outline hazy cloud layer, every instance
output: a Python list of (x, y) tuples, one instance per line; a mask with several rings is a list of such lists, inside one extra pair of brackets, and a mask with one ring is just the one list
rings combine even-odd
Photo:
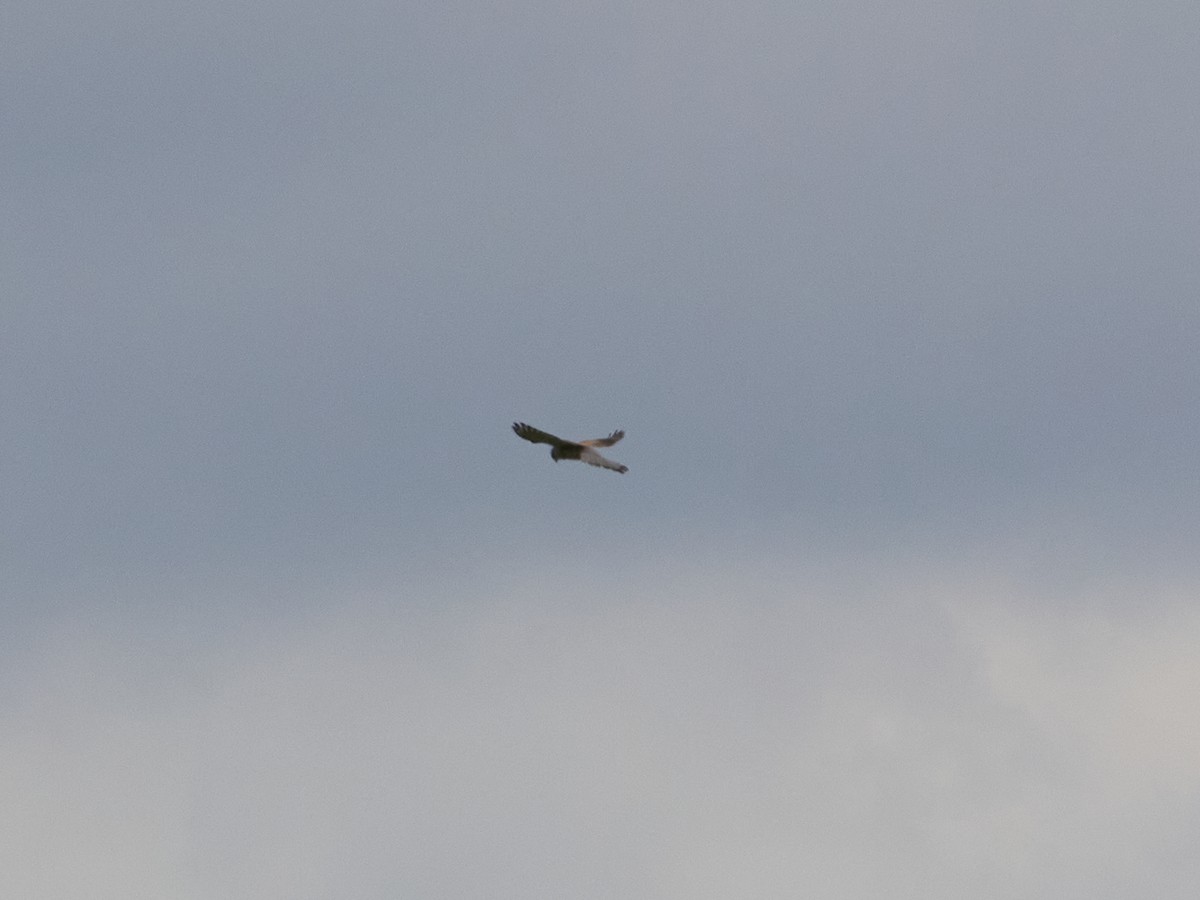
[(1195, 882), (1196, 797), (1200, 787), (1200, 719), (1191, 700), (1200, 686), (1194, 596), (1158, 586), (1139, 609), (1111, 612), (1059, 608), (1067, 597), (1015, 595), (1002, 585), (934, 583), (911, 571), (819, 572), (789, 563), (716, 559), (705, 566), (667, 564), (602, 584), (569, 576), (496, 572), (447, 592), (444, 586), (380, 582), (353, 596), (325, 596), (321, 612), (256, 624), (216, 641), (132, 635), (122, 622), (94, 629), (69, 621), (45, 629), (7, 697), (3, 746), (8, 858), (5, 892), (27, 896), (331, 897), (344, 895), (778, 897), (813, 891), (829, 897), (922, 897), (1187, 896)]

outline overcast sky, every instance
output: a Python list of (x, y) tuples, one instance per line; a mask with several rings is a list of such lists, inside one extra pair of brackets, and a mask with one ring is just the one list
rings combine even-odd
[[(0, 894), (25, 898), (819, 898), (1190, 899), (1200, 878), (1200, 115), (1200, 6), (1172, 0), (574, 2), (14, 1), (0, 14), (0, 603)], [(576, 439), (628, 431), (611, 453), (628, 475), (552, 460), (508, 430), (515, 419)]]

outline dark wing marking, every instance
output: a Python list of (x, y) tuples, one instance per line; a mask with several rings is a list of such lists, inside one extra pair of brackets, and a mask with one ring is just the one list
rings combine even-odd
[(555, 436), (532, 427), (524, 423), (517, 422), (513, 424), (512, 428), (517, 435), (522, 438), (533, 443), (542, 443), (549, 444), (556, 447), (568, 446), (572, 443), (563, 440)]
[(599, 447), (606, 447), (614, 445), (623, 438), (625, 434), (623, 430), (618, 430), (613, 432), (607, 438), (580, 441), (579, 443), (584, 446)]

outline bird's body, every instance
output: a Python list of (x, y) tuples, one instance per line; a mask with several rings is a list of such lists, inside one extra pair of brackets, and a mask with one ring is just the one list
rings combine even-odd
[(565, 440), (522, 423), (513, 423), (513, 430), (520, 437), (533, 443), (545, 443), (551, 445), (551, 456), (556, 462), (560, 460), (578, 460), (592, 465), (609, 469), (621, 473), (628, 472), (628, 467), (608, 459), (595, 450), (595, 448), (612, 446), (624, 437), (624, 432), (620, 430), (612, 432), (607, 438), (587, 440), (575, 442)]

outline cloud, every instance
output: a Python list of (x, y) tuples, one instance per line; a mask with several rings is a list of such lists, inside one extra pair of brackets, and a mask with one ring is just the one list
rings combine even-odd
[(1200, 661), (1195, 656), (1193, 643), (1200, 631), (1200, 618), (1183, 592), (1167, 592), (1165, 596), (1126, 598), (1129, 611), (1073, 609), (1066, 613), (1051, 603), (1039, 611), (1027, 608), (1016, 614), (1003, 608), (987, 607), (956, 611), (957, 623), (980, 659), (981, 669), (997, 700), (1043, 730), (1064, 754), (1069, 754), (1121, 800), (1129, 793), (1147, 795), (1163, 790), (1194, 794), (1200, 787), (1200, 718), (1189, 707), (1188, 699), (1200, 689)]
[(785, 562), (713, 560), (700, 571), (666, 562), (613, 580), (496, 567), (452, 588), (390, 577), (366, 589), (347, 589), (286, 618), (268, 618), (185, 647), (164, 636), (134, 640), (134, 621), (114, 621), (100, 632), (71, 617), (48, 629), (10, 687), (3, 741), (6, 858), (24, 860), (0, 876), (12, 895), (323, 897), (351, 895), (777, 897), (808, 891), (832, 898), (1111, 895), (1149, 884), (1157, 897), (1184, 897), (1197, 873), (1188, 853), (1199, 823), (1186, 811), (1200, 781), (1194, 652), (1200, 621), (1173, 593), (1146, 594), (1145, 609), (1103, 615), (1046, 598), (1048, 612), (979, 578), (936, 587), (912, 571), (824, 572)]

